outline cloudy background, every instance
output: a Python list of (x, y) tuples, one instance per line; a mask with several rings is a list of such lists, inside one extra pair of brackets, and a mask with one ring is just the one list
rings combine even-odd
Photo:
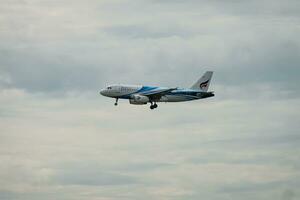
[[(277, 0), (229, 1), (203, 0), (0, 0), (0, 199), (7, 200), (87, 200), (144, 199), (181, 200), (185, 199), (236, 200), (240, 199), (251, 200), (295, 200), (300, 198), (300, 123), (300, 86), (300, 2), (296, 0), (281, 1)], [(133, 106), (122, 100), (118, 107), (113, 106), (113, 100), (99, 96), (99, 89), (110, 83), (124, 83), (189, 87), (207, 70), (215, 71), (211, 88), (217, 94), (214, 98), (187, 103), (161, 104), (158, 109), (152, 111), (146, 106)]]

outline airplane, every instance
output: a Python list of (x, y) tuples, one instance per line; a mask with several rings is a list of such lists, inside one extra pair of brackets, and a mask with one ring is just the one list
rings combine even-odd
[(195, 100), (212, 97), (214, 96), (214, 92), (208, 90), (213, 73), (212, 71), (207, 71), (201, 78), (188, 89), (181, 89), (176, 87), (172, 88), (164, 87), (156, 87), (150, 86), (132, 85), (118, 84), (110, 85), (100, 91), (100, 94), (104, 96), (117, 99), (116, 100), (114, 105), (117, 106), (119, 99), (125, 99), (129, 100), (129, 103), (135, 105), (144, 105), (150, 102), (150, 110), (154, 109), (158, 107), (157, 102), (181, 102)]

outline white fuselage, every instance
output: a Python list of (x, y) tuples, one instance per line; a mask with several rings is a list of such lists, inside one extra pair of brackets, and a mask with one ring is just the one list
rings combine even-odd
[[(165, 90), (166, 90), (170, 89), (166, 87), (154, 87), (150, 86), (132, 85), (119, 84), (117, 85), (111, 85), (100, 91), (100, 95), (101, 94), (108, 97), (119, 99), (130, 99), (134, 98), (135, 95), (144, 96), (150, 95), (150, 94)], [(202, 95), (204, 92), (200, 90), (186, 89), (175, 89), (173, 90), (168, 93), (161, 96), (157, 99), (153, 100), (149, 99), (149, 102), (179, 102), (186, 101), (195, 100), (203, 98), (207, 98)]]

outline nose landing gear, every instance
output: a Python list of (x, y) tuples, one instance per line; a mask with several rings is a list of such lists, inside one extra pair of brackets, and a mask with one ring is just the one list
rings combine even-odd
[(116, 98), (116, 102), (114, 104), (116, 107), (118, 104), (118, 98)]

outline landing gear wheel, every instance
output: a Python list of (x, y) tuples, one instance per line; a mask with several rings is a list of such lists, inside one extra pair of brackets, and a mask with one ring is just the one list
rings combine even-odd
[(150, 108), (151, 110), (157, 108), (158, 106), (156, 103), (152, 104), (152, 102)]
[(114, 105), (117, 106), (118, 104), (118, 98), (116, 98), (116, 101)]

